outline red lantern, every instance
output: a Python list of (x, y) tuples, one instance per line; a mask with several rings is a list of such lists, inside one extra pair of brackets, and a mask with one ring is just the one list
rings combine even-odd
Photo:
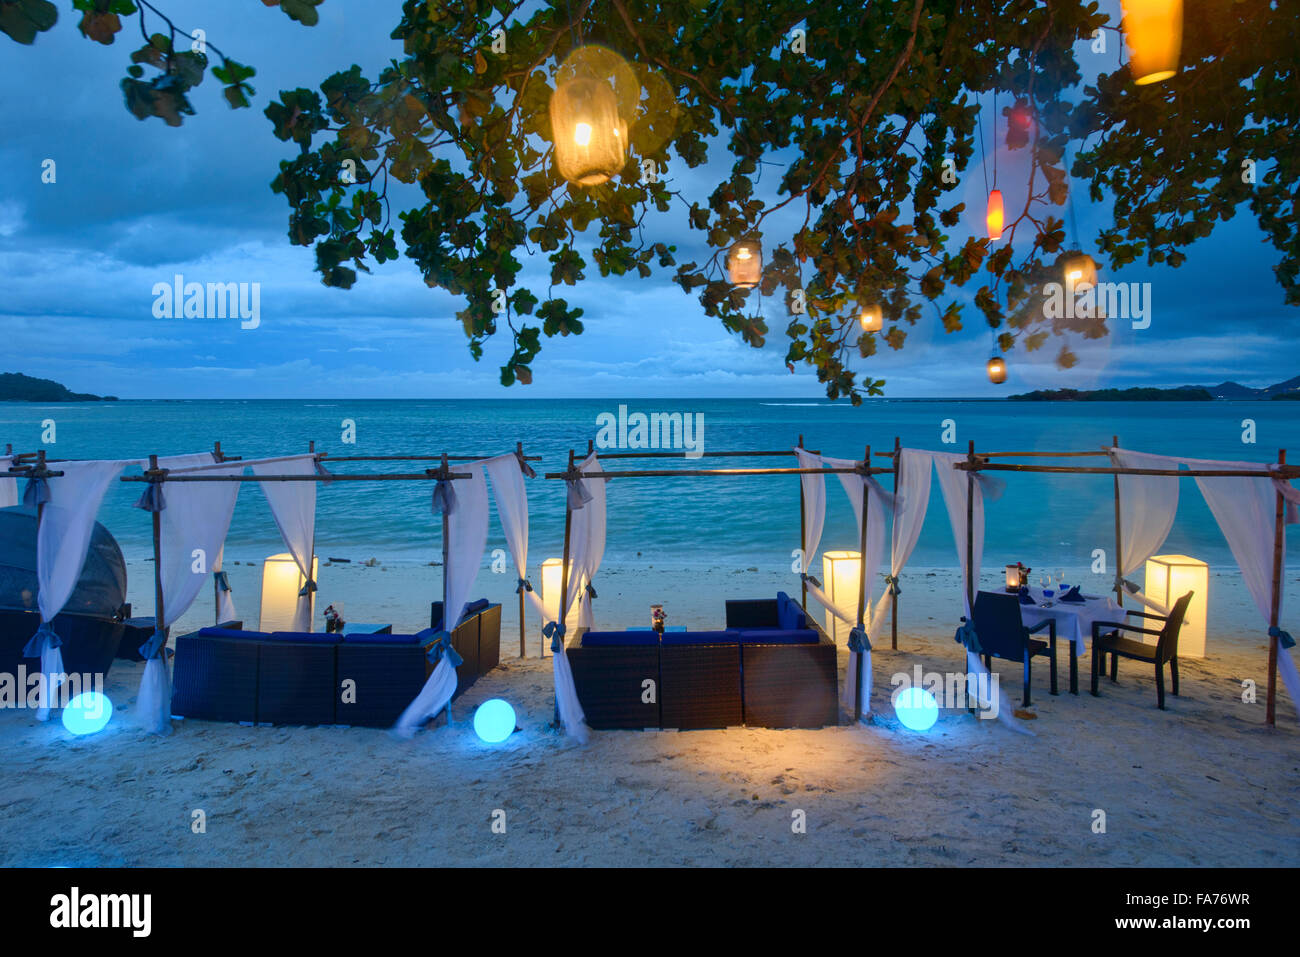
[(999, 241), (1002, 235), (1004, 222), (1004, 209), (1002, 193), (997, 188), (990, 192), (987, 206), (986, 221), (989, 239), (993, 241)]

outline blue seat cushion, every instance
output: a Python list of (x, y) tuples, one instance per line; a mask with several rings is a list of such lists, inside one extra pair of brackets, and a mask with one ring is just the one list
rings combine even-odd
[(257, 639), (263, 639), (268, 637), (267, 633), (210, 626), (199, 630), (198, 635), (205, 637), (236, 638)]
[(801, 630), (807, 627), (806, 617), (802, 608), (784, 592), (778, 592), (778, 629), (783, 630)]
[(465, 611), (465, 618), (478, 613), (488, 608), (491, 602), (486, 598), (481, 598), (467, 604)]
[(344, 634), (343, 642), (351, 644), (412, 644), (421, 643), (425, 640), (421, 635), (413, 634), (352, 633)]
[(763, 629), (739, 632), (739, 640), (743, 643), (780, 644), (816, 644), (819, 640), (817, 633), (811, 629)]
[(329, 644), (341, 642), (341, 636), (333, 633), (274, 632), (269, 636), (269, 640), (302, 643), (314, 643)]
[(704, 631), (692, 632), (665, 632), (662, 638), (663, 645), (718, 644), (738, 642), (741, 633), (737, 630), (727, 630)]
[(589, 631), (582, 636), (582, 646), (587, 647), (620, 646), (651, 646), (659, 644), (659, 636), (655, 631), (648, 629), (641, 630), (611, 631)]

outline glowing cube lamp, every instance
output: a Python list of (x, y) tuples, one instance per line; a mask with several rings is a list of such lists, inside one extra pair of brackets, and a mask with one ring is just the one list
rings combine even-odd
[(1168, 608), (1189, 591), (1193, 592), (1179, 636), (1178, 645), (1179, 657), (1204, 658), (1206, 650), (1206, 630), (1209, 568), (1206, 563), (1184, 555), (1157, 555), (1147, 560), (1145, 568), (1145, 581), (1144, 594)]
[[(300, 598), (299, 593), (307, 582), (290, 553), (280, 553), (266, 557), (263, 567), (259, 631), (266, 632), (301, 630), (296, 616), (300, 601), (307, 604), (307, 629), (311, 630), (314, 624), (314, 592)], [(312, 561), (312, 579), (317, 580), (318, 562), (314, 555)]]
[[(823, 580), (824, 590), (835, 606), (856, 618), (861, 575), (861, 557), (858, 551), (828, 551), (823, 554)], [(847, 643), (852, 625), (841, 620), (828, 610), (826, 614), (826, 631), (835, 643)]]

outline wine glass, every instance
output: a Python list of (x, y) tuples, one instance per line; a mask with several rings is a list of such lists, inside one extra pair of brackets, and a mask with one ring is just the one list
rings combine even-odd
[(1043, 599), (1050, 600), (1054, 594), (1052, 587), (1052, 576), (1049, 574), (1043, 574), (1040, 579), (1040, 584), (1042, 591)]
[(1068, 591), (1068, 586), (1066, 582), (1066, 573), (1062, 570), (1058, 570), (1056, 574), (1056, 579), (1058, 583), (1057, 592), (1063, 595)]

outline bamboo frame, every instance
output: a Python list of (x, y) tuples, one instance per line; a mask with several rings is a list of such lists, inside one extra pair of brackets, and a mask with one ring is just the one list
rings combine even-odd
[[(1279, 450), (1277, 467), (1271, 468), (1233, 470), (1219, 469), (1159, 469), (1120, 467), (1045, 466), (1022, 464), (998, 464), (987, 461), (992, 455), (975, 454), (973, 440), (969, 444), (967, 461), (954, 463), (952, 467), (970, 472), (969, 482), (973, 485), (975, 472), (998, 471), (1051, 474), (1113, 475), (1116, 524), (1116, 591), (1122, 608), (1123, 590), (1118, 580), (1122, 578), (1122, 543), (1119, 477), (1123, 475), (1139, 475), (1184, 478), (1212, 477), (1263, 478), (1286, 481), (1300, 478), (1300, 467), (1286, 464), (1286, 449)], [(1270, 620), (1270, 630), (1279, 627), (1285, 533), (1285, 501), (1280, 490), (1276, 494), (1276, 513), (1274, 533), (1274, 554)], [(1270, 636), (1266, 708), (1266, 725), (1275, 727), (1278, 639)], [(1099, 452), (1019, 452), (997, 453), (997, 457), (1059, 457), (1110, 454), (1110, 449)], [(967, 565), (969, 570), (973, 558), (970, 521), (974, 497), (968, 494), (968, 530)], [(1113, 436), (1114, 448), (1118, 448), (1118, 436)], [(973, 610), (974, 595), (970, 599)]]

